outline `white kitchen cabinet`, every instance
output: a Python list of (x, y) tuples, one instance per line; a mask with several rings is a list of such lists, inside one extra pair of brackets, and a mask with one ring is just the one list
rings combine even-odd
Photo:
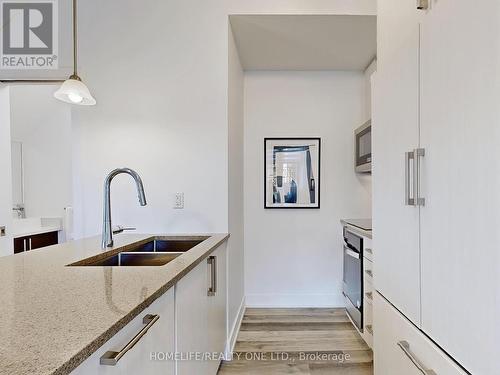
[(373, 125), (372, 135), (373, 145), (373, 247), (376, 251), (374, 258), (375, 287), (416, 324), (420, 324), (420, 297), (419, 208), (405, 205), (405, 153), (419, 147), (419, 15), (416, 6), (415, 0), (379, 0), (378, 5), (378, 47), (376, 84), (374, 88)]
[[(429, 0), (429, 10), (420, 11), (413, 0), (378, 0), (379, 50), (373, 125), (374, 155), (373, 180), (374, 202), (374, 262), (375, 288), (431, 339), (471, 373), (485, 375), (499, 374), (500, 360), (498, 348), (500, 326), (495, 323), (500, 313), (500, 284), (498, 276), (500, 257), (498, 250), (500, 217), (500, 161), (494, 155), (500, 144), (500, 65), (500, 2), (492, 0), (471, 3), (464, 0)], [(419, 176), (420, 195), (425, 198), (425, 204), (418, 207), (404, 206), (405, 179), (404, 152), (418, 147), (424, 149)], [(385, 334), (378, 329), (380, 323), (375, 315), (375, 358), (385, 358), (388, 346), (376, 337)], [(391, 369), (391, 361), (380, 361), (376, 366), (384, 375)], [(411, 135), (417, 124), (412, 146), (400, 134)], [(415, 220), (408, 220), (407, 209), (415, 213)], [(437, 367), (430, 356), (427, 362), (430, 367)]]
[[(158, 360), (151, 360), (152, 353), (175, 353), (174, 302), (174, 292), (173, 287), (155, 301), (102, 346), (71, 373), (77, 375), (87, 375), (92, 374), (103, 375), (126, 374), (163, 375), (175, 375), (175, 362), (170, 360), (163, 360), (162, 354), (157, 356)], [(145, 326), (143, 318), (150, 314), (159, 317), (133, 347), (122, 356), (114, 366), (100, 364), (100, 358), (108, 351), (120, 352)]]
[(471, 3), (464, 0), (432, 1), (432, 9), (422, 21), (422, 41), (421, 78), (422, 82), (421, 147), (426, 149), (422, 170), (422, 188), (427, 202), (421, 210), (422, 330), (473, 374), (491, 375), (500, 373), (500, 353), (499, 348), (500, 326), (497, 322), (500, 315), (500, 229), (500, 160), (497, 155), (500, 145), (500, 2), (496, 0), (484, 0)]
[(372, 262), (365, 257), (363, 261), (363, 295), (363, 331), (361, 335), (371, 349), (373, 345), (373, 298), (374, 290), (372, 282), (372, 277), (369, 276), (368, 273), (373, 272), (373, 266)]
[[(227, 339), (227, 318), (226, 314), (227, 310), (226, 306), (227, 294), (227, 274), (226, 270), (227, 264), (227, 256), (226, 245), (222, 244), (212, 255), (215, 265), (214, 271), (216, 275), (215, 283), (216, 287), (215, 295), (209, 296), (208, 301), (209, 337), (209, 347), (211, 352), (220, 353), (224, 353)], [(217, 374), (220, 361), (216, 360), (209, 363), (210, 368), (208, 374)]]
[[(445, 375), (463, 375), (467, 374), (410, 322), (379, 294), (375, 292), (374, 299), (374, 318), (377, 323), (374, 338), (374, 347), (382, 349), (374, 351), (374, 375), (422, 375), (422, 373)], [(420, 366), (422, 370), (417, 367)]]
[[(102, 375), (125, 374), (166, 375), (191, 375), (195, 374), (216, 375), (224, 352), (227, 338), (227, 320), (226, 301), (227, 297), (226, 244), (222, 244), (210, 255), (178, 281), (176, 285), (160, 297), (109, 340), (78, 367), (72, 374), (79, 375), (97, 374)], [(151, 323), (150, 327), (134, 346), (123, 355), (115, 365), (104, 365), (100, 363), (101, 357), (108, 351), (120, 352), (138, 333), (143, 331), (146, 326), (143, 317), (158, 315), (158, 319)], [(168, 355), (177, 357), (175, 361)], [(207, 358), (207, 354), (213, 357)]]
[[(206, 259), (198, 265), (178, 282), (176, 286), (176, 313), (177, 335), (177, 352), (185, 357), (197, 353), (203, 355), (217, 353), (223, 353), (226, 341), (226, 251), (224, 243)], [(219, 358), (211, 359), (198, 357), (190, 360), (182, 360), (177, 362), (177, 375), (205, 374), (209, 375), (216, 374), (220, 362)], [(209, 263), (215, 258), (216, 267)], [(216, 271), (215, 281), (211, 276)], [(215, 286), (215, 296), (211, 292)]]
[(209, 328), (207, 299), (208, 277), (208, 269), (206, 261), (202, 261), (176, 284), (176, 306), (177, 352), (185, 358), (177, 363), (177, 375), (202, 374), (207, 374), (207, 362), (198, 358), (187, 358), (188, 355), (193, 355), (196, 353), (205, 353), (209, 351), (209, 344), (207, 332)]

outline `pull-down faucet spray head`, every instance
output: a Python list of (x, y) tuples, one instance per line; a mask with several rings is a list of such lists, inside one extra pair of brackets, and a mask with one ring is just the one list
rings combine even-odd
[(113, 237), (111, 217), (111, 209), (110, 188), (111, 182), (115, 176), (122, 173), (130, 175), (135, 180), (140, 205), (143, 206), (147, 205), (143, 184), (141, 179), (137, 172), (129, 168), (118, 168), (109, 173), (105, 180), (104, 187), (103, 222), (102, 245), (103, 249), (113, 246)]

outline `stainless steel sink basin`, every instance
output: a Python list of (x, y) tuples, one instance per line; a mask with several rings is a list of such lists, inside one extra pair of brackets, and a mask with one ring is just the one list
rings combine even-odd
[(127, 252), (162, 252), (160, 253), (169, 252), (185, 252), (189, 250), (195, 246), (201, 243), (205, 239), (195, 240), (189, 240), (179, 239), (169, 240), (155, 239), (139, 246), (130, 248)]
[(162, 237), (151, 237), (151, 240), (142, 241), (138, 243), (125, 246), (119, 251), (114, 251), (112, 255), (106, 256), (106, 254), (97, 255), (93, 257), (87, 258), (68, 265), (69, 266), (161, 266), (166, 264), (194, 247), (207, 239), (208, 237), (177, 238), (169, 239)]
[(90, 262), (77, 265), (82, 266), (155, 266), (163, 266), (184, 253), (180, 252), (171, 252), (167, 253), (151, 252), (122, 252), (104, 259), (93, 261), (88, 261)]

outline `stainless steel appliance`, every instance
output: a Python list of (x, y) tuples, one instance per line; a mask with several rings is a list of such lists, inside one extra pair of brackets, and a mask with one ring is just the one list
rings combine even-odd
[(372, 161), (371, 128), (371, 119), (364, 124), (355, 130), (355, 168), (356, 172), (371, 172)]
[(348, 314), (353, 322), (362, 333), (363, 329), (363, 269), (363, 238), (350, 231), (347, 227), (344, 227), (344, 244), (343, 267), (343, 293), (345, 298), (346, 310)]

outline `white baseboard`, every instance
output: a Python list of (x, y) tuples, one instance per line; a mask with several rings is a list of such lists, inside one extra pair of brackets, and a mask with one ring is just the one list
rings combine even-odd
[(341, 293), (337, 294), (246, 294), (246, 306), (250, 308), (305, 308), (309, 307), (326, 308), (330, 308), (345, 307), (343, 295)]
[(244, 295), (240, 304), (236, 318), (233, 323), (228, 339), (226, 347), (226, 351), (225, 356), (227, 360), (232, 360), (232, 353), (234, 349), (239, 331), (241, 326), (246, 307), (246, 299)]

